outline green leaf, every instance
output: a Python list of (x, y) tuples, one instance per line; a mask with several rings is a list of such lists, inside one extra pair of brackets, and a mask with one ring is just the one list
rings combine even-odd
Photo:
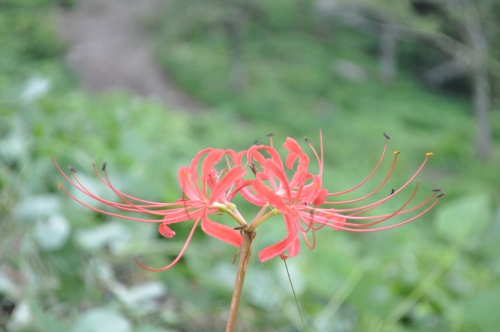
[(436, 227), (439, 234), (448, 240), (454, 242), (461, 242), (467, 240), (475, 239), (479, 235), (483, 233), (491, 221), (492, 217), (490, 198), (488, 194), (477, 194), (463, 197), (444, 204), (437, 213), (437, 220)]

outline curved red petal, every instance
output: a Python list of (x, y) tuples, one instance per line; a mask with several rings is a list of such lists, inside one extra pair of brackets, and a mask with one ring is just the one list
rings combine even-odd
[(278, 195), (270, 188), (263, 183), (262, 178), (265, 178), (266, 174), (258, 173), (256, 178), (252, 185), (256, 193), (256, 196), (260, 196), (264, 198), (270, 205), (276, 207), (279, 211), (284, 211), (288, 209), (288, 207), (285, 203), (282, 197)]
[(173, 238), (175, 234), (175, 230), (174, 232), (170, 227), (169, 228), (166, 224), (162, 223), (159, 226), (159, 233), (163, 236), (167, 238)]
[(211, 175), (213, 176), (214, 165), (218, 163), (221, 159), (224, 154), (224, 150), (218, 149), (209, 152), (207, 156), (205, 158), (202, 165), (202, 169), (201, 182), (203, 190), (203, 195), (206, 196), (206, 186)]
[[(197, 154), (192, 160), (189, 167), (189, 170), (191, 178), (190, 179), (198, 192), (200, 192), (199, 190), (198, 181), (198, 176), (197, 167), (199, 162), (203, 155), (211, 152), (215, 149), (211, 148), (207, 148), (198, 152)], [(199, 193), (200, 197), (203, 196)]]
[(293, 139), (289, 137), (288, 137), (283, 145), (285, 149), (289, 151), (289, 153), (286, 159), (286, 164), (287, 168), (291, 169), (293, 168), (293, 164), (298, 157), (303, 154), (304, 154), (303, 151), (298, 143)]
[(216, 201), (222, 193), (226, 191), (234, 185), (235, 185), (237, 181), (243, 177), (248, 172), (240, 166), (235, 166), (228, 171), (217, 183), (210, 195), (209, 205)]
[(264, 249), (259, 253), (259, 257), (262, 263), (263, 262), (269, 259), (282, 254), (285, 250), (289, 249), (293, 250), (293, 254), (295, 255), (299, 252), (299, 247), (295, 244), (298, 239), (298, 234), (297, 227), (295, 223), (295, 218), (288, 214), (284, 214), (285, 223), (287, 230), (287, 234), (286, 238), (279, 242)]
[(272, 160), (274, 160), (280, 164), (282, 164), (281, 158), (277, 150), (271, 147), (261, 145), (257, 146), (253, 146), (248, 149), (247, 154), (247, 159), (250, 163), (253, 157), (257, 162), (262, 163), (265, 159), (263, 155), (259, 152), (257, 151), (262, 150), (266, 151), (269, 155), (270, 155)]
[(313, 202), (313, 205), (318, 206), (322, 204), (325, 200), (327, 196), (328, 192), (326, 189), (322, 189), (316, 198)]
[(199, 189), (196, 183), (192, 181), (192, 178), (190, 178), (191, 172), (190, 168), (184, 167), (180, 167), (178, 171), (178, 176), (179, 182), (181, 189), (186, 196), (191, 200), (200, 200), (200, 195)]
[(256, 195), (251, 192), (250, 189), (245, 187), (240, 190), (240, 192), (244, 199), (245, 199), (250, 203), (259, 206), (263, 206), (267, 204), (268, 200), (267, 200), (263, 198), (259, 195)]
[(282, 260), (286, 260), (288, 258), (296, 256), (299, 253), (300, 249), (300, 240), (298, 236), (290, 245), (288, 249), (284, 251), (288, 251), (288, 254), (281, 253), (280, 256)]
[(220, 224), (212, 221), (208, 218), (208, 215), (204, 215), (202, 221), (201, 226), (203, 231), (207, 234), (222, 241), (232, 245), (239, 248), (243, 242), (243, 238), (241, 234), (237, 231), (225, 225)]
[(287, 198), (288, 202), (291, 202), (291, 194), (288, 180), (287, 179), (285, 171), (282, 165), (271, 159), (267, 159), (262, 165), (263, 171), (269, 176), (278, 178), (280, 182), (280, 186), (282, 186)]
[(302, 154), (303, 152), (302, 148), (300, 146), (297, 142), (297, 141), (289, 137), (288, 136), (284, 144), (283, 145), (285, 148), (287, 150), (294, 153), (298, 154)]

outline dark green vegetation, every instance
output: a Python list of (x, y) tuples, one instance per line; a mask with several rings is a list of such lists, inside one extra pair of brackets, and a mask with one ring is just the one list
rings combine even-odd
[[(0, 329), (13, 320), (8, 311), (27, 305), (33, 320), (19, 331), (85, 331), (108, 322), (118, 331), (183, 331), (222, 330), (230, 298), (235, 269), (230, 263), (236, 251), (198, 231), (183, 260), (171, 270), (157, 274), (141, 270), (133, 261), (135, 257), (153, 267), (165, 265), (175, 257), (191, 227), (179, 224), (175, 239), (158, 238), (155, 226), (104, 217), (80, 206), (57, 190), (57, 182), (63, 180), (49, 160), (53, 154), (61, 165), (71, 164), (96, 193), (112, 198), (92, 172), (91, 159), (100, 164), (106, 160), (111, 178), (120, 189), (135, 196), (158, 201), (173, 201), (181, 195), (176, 179), (178, 166), (187, 165), (198, 150), (207, 146), (243, 150), (256, 140), (267, 141), (265, 134), (273, 131), (276, 146), (289, 136), (299, 139), (305, 135), (318, 147), (318, 128), (323, 128), (325, 149), (325, 186), (334, 192), (348, 188), (362, 180), (374, 168), (383, 145), (383, 131), (391, 135), (390, 150), (402, 150), (396, 171), (378, 197), (383, 197), (410, 177), (430, 150), (435, 154), (420, 177), (421, 185), (415, 203), (425, 198), (433, 187), (445, 188), (447, 195), (435, 210), (406, 227), (375, 234), (350, 234), (324, 229), (317, 233), (317, 247), (311, 251), (304, 245), (299, 256), (288, 261), (306, 321), (313, 331), (494, 331), (500, 323), (496, 312), (500, 295), (500, 268), (498, 260), (500, 230), (499, 189), (498, 112), (492, 113), (495, 131), (494, 153), (486, 164), (474, 158), (474, 121), (467, 98), (453, 93), (427, 89), (417, 80), (411, 67), (403, 67), (393, 85), (380, 84), (377, 73), (376, 40), (334, 23), (329, 34), (318, 33), (318, 23), (306, 2), (298, 1), (255, 1), (242, 31), (241, 60), (232, 53), (224, 19), (234, 11), (218, 3), (193, 2), (170, 7), (162, 19), (159, 56), (164, 66), (184, 89), (214, 108), (202, 114), (188, 114), (164, 109), (161, 105), (124, 95), (89, 96), (77, 89), (71, 76), (61, 63), (64, 46), (56, 37), (51, 19), (52, 1), (0, 1), (0, 211)], [(277, 259), (262, 264), (254, 257), (249, 266), (239, 321), (242, 331), (287, 331), (302, 330), (281, 260)], [(281, 220), (278, 216), (259, 228), (253, 253), (285, 236)], [(347, 200), (370, 192), (384, 176), (392, 157), (388, 157), (379, 175)], [(347, 61), (362, 70), (359, 80), (348, 79), (338, 71)], [(411, 194), (412, 186), (401, 199), (382, 211), (394, 211)], [(403, 53), (409, 58), (415, 55), (415, 46), (407, 45)], [(257, 211), (239, 206), (249, 220)]]

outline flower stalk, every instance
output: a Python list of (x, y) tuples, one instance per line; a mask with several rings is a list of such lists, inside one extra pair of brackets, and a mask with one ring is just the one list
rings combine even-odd
[(243, 243), (240, 249), (239, 254), (239, 260), (236, 278), (231, 302), (226, 328), (226, 332), (233, 332), (235, 327), (239, 305), (243, 288), (244, 280), (248, 264), (251, 254), (251, 248), (252, 242), (257, 232), (253, 232), (243, 231)]

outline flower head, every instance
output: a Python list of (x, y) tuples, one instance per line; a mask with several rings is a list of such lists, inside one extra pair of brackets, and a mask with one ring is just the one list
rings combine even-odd
[[(406, 183), (377, 201), (361, 206), (349, 206), (362, 202), (377, 193), (387, 182), (395, 168), (399, 152), (394, 152), (394, 159), (388, 173), (382, 181), (372, 192), (357, 199), (344, 200), (338, 199), (343, 195), (354, 191), (370, 180), (380, 167), (385, 156), (389, 137), (385, 134), (386, 139), (380, 159), (372, 172), (356, 186), (340, 192), (331, 192), (323, 187), (324, 159), (322, 135), (320, 130), (320, 149), (318, 154), (309, 140), (305, 139), (318, 164), (318, 173), (310, 172), (310, 158), (295, 139), (287, 138), (283, 146), (287, 152), (284, 162), (272, 143), (268, 146), (255, 144), (248, 149), (237, 153), (232, 150), (207, 148), (197, 153), (188, 167), (179, 167), (178, 178), (183, 196), (173, 203), (162, 203), (145, 200), (123, 193), (112, 185), (104, 164), (101, 175), (93, 162), (95, 172), (102, 182), (114, 192), (121, 202), (108, 201), (90, 192), (79, 180), (74, 169), (70, 166), (71, 178), (66, 175), (52, 157), (54, 163), (67, 182), (82, 193), (99, 202), (125, 212), (151, 215), (151, 220), (102, 210), (87, 204), (76, 198), (59, 184), (59, 188), (79, 203), (95, 211), (112, 216), (141, 222), (158, 223), (160, 235), (171, 239), (176, 233), (169, 227), (173, 224), (193, 220), (194, 224), (182, 249), (173, 262), (163, 268), (153, 269), (137, 263), (150, 271), (164, 271), (177, 263), (182, 256), (199, 224), (206, 234), (237, 247), (241, 247), (243, 240), (241, 231), (252, 232), (270, 218), (282, 214), (286, 229), (286, 235), (282, 240), (264, 249), (258, 254), (262, 262), (279, 255), (283, 259), (299, 254), (301, 236), (310, 248), (315, 247), (315, 231), (323, 227), (354, 232), (370, 232), (384, 230), (403, 225), (423, 215), (435, 205), (444, 194), (438, 189), (434, 190), (428, 198), (417, 204), (411, 205), (419, 186), (418, 182), (410, 196), (401, 206), (391, 213), (367, 214), (397, 196), (414, 181), (433, 153), (428, 153), (422, 164)], [(246, 222), (232, 201), (237, 193), (253, 205), (260, 207), (260, 211), (250, 224)], [(221, 212), (228, 214), (239, 225), (234, 228), (212, 221), (209, 215)], [(410, 214), (408, 218), (398, 223), (384, 226), (376, 226), (392, 217)], [(255, 177), (245, 177), (247, 167)], [(310, 231), (313, 239), (307, 238)]]
[[(294, 171), (292, 178), (288, 181), (285, 169), (279, 156), (272, 147), (262, 146), (257, 146), (250, 149), (247, 154), (249, 164), (254, 162), (260, 166), (261, 171), (256, 173), (256, 178), (251, 187), (244, 188), (241, 193), (249, 202), (261, 206), (271, 206), (275, 214), (283, 214), (287, 235), (285, 239), (263, 250), (259, 255), (262, 261), (278, 255), (283, 259), (297, 255), (300, 247), (299, 234), (301, 234), (309, 247), (313, 248), (315, 244), (314, 231), (325, 226), (331, 227), (335, 230), (344, 230), (352, 232), (371, 232), (384, 230), (400, 226), (413, 221), (427, 212), (435, 205), (444, 194), (440, 189), (435, 189), (428, 198), (417, 204), (409, 207), (419, 187), (418, 183), (409, 198), (395, 211), (391, 213), (369, 215), (365, 214), (371, 211), (392, 199), (412, 183), (433, 154), (427, 152), (426, 157), (421, 165), (405, 184), (390, 194), (372, 203), (361, 206), (342, 208), (337, 207), (361, 202), (378, 192), (384, 185), (390, 177), (395, 167), (397, 158), (400, 153), (396, 150), (392, 166), (383, 181), (370, 193), (360, 198), (341, 201), (338, 197), (358, 189), (368, 181), (378, 170), (386, 153), (389, 137), (385, 134), (386, 139), (381, 157), (373, 171), (360, 183), (352, 188), (339, 192), (329, 192), (322, 186), (323, 158), (323, 145), (320, 137), (320, 157), (316, 152), (306, 137), (306, 142), (311, 148), (319, 164), (319, 172), (316, 176), (308, 171), (309, 159), (295, 140), (288, 137), (284, 145), (288, 153), (285, 164), (288, 169)], [(415, 211), (420, 211), (414, 215), (401, 222), (381, 227), (373, 227), (393, 217), (410, 213)], [(260, 225), (261, 220), (259, 219), (250, 224), (251, 229)], [(314, 238), (310, 242), (306, 235), (311, 230)], [(266, 151), (270, 157), (264, 157), (259, 151)]]
[[(234, 195), (233, 189), (236, 180), (244, 176), (247, 172), (240, 166), (231, 164), (230, 160), (236, 156), (235, 151), (208, 148), (200, 151), (192, 161), (189, 167), (181, 167), (178, 172), (179, 182), (184, 196), (173, 203), (163, 203), (144, 200), (121, 192), (113, 186), (106, 171), (106, 164), (102, 166), (103, 177), (93, 162), (95, 172), (102, 182), (113, 191), (122, 202), (109, 201), (97, 196), (88, 190), (77, 177), (75, 169), (69, 166), (73, 180), (65, 174), (53, 157), (52, 159), (58, 169), (69, 184), (84, 194), (95, 200), (118, 210), (151, 215), (157, 218), (147, 219), (114, 213), (96, 208), (83, 202), (64, 189), (60, 183), (58, 185), (66, 194), (81, 204), (95, 211), (108, 215), (140, 222), (159, 223), (159, 233), (167, 238), (172, 238), (176, 233), (168, 226), (171, 224), (191, 220), (195, 221), (190, 233), (180, 253), (172, 263), (162, 268), (156, 269), (148, 268), (138, 262), (143, 267), (149, 270), (156, 271), (166, 270), (179, 261), (187, 247), (199, 223), (206, 234), (237, 247), (241, 245), (243, 240), (240, 232), (228, 226), (211, 221), (208, 215), (222, 211), (230, 213), (243, 224), (243, 220), (234, 209), (234, 205), (230, 201)], [(228, 167), (219, 172), (214, 167), (225, 155)], [(201, 162), (201, 175), (197, 170)]]
[[(318, 205), (325, 199), (327, 191), (322, 188), (323, 156), (323, 151), (321, 142), (321, 158), (316, 152), (307, 139), (306, 140), (312, 149), (319, 164), (319, 174), (313, 174), (309, 172), (309, 157), (295, 140), (291, 138), (287, 138), (283, 146), (288, 152), (284, 165), (275, 148), (262, 145), (251, 147), (247, 152), (247, 162), (255, 167), (255, 179), (250, 186), (243, 188), (241, 193), (245, 199), (256, 205), (266, 207), (273, 207), (273, 214), (282, 214), (284, 219), (287, 232), (287, 236), (281, 241), (261, 251), (259, 255), (262, 262), (280, 254), (281, 258), (292, 257), (298, 254), (300, 247), (300, 240), (299, 233), (301, 233), (309, 247), (314, 247), (314, 243), (310, 243), (305, 235), (311, 226), (305, 225), (310, 218), (310, 207)], [(335, 216), (331, 216), (338, 223), (342, 223), (346, 218)], [(253, 222), (250, 227), (258, 227), (263, 220), (259, 219)], [(292, 177), (288, 181), (286, 169), (293, 171)], [(267, 153), (270, 157), (265, 157), (263, 153)], [(285, 250), (289, 253), (284, 254)]]

